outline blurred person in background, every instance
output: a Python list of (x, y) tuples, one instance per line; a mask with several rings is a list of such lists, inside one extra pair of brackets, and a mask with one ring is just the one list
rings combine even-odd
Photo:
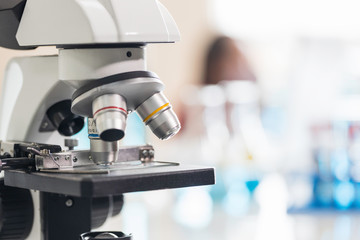
[[(189, 111), (189, 106), (194, 107), (194, 102), (198, 102), (206, 106), (210, 102), (206, 99), (206, 95), (212, 95), (213, 99), (212, 100), (214, 106), (218, 100), (220, 105), (223, 100), (226, 100), (226, 94), (223, 90), (217, 91), (221, 83), (233, 81), (243, 81), (256, 83), (256, 79), (255, 75), (251, 69), (245, 56), (238, 46), (238, 43), (232, 38), (225, 36), (216, 36), (209, 46), (204, 58), (204, 69), (202, 78), (200, 82), (200, 86), (187, 86), (183, 92), (182, 96), (182, 100), (185, 104), (184, 108), (180, 112), (179, 116), (181, 123), (184, 132), (191, 128), (191, 132), (197, 133), (206, 126), (198, 126), (198, 124), (193, 124), (193, 120), (199, 118), (195, 116), (203, 111), (196, 108), (195, 111)], [(232, 127), (227, 116), (227, 126), (230, 130)], [(218, 86), (214, 88), (206, 88), (206, 86)], [(196, 101), (189, 101), (189, 99), (193, 99)], [(191, 125), (187, 123), (191, 121)], [(202, 87), (204, 91), (201, 90)]]
[[(255, 75), (251, 69), (245, 56), (240, 49), (236, 40), (226, 36), (218, 36), (212, 42), (209, 47), (204, 59), (204, 71), (202, 79), (199, 86), (189, 85), (182, 92), (183, 111), (181, 111), (180, 117), (183, 127), (182, 134), (186, 142), (199, 142), (199, 137), (202, 151), (200, 158), (214, 163), (227, 161), (229, 154), (237, 158), (243, 158), (252, 159), (253, 151), (249, 148), (258, 148), (255, 143), (259, 143), (256, 135), (259, 131), (253, 127), (262, 129), (260, 121), (260, 111), (259, 90), (256, 81)], [(235, 138), (236, 145), (243, 145), (245, 154), (236, 154), (228, 151), (228, 146), (231, 145)], [(188, 157), (194, 158), (194, 152), (195, 150), (190, 152)], [(237, 141), (241, 138), (241, 144)], [(191, 148), (195, 144), (190, 144)], [(251, 123), (250, 127), (248, 119)], [(240, 147), (236, 147), (238, 151)]]
[[(233, 104), (237, 102), (232, 95), (236, 95), (241, 98), (238, 94), (241, 94), (244, 88), (256, 88), (256, 78), (250, 67), (245, 55), (240, 49), (237, 42), (232, 38), (225, 36), (217, 36), (210, 46), (206, 55), (204, 73), (202, 83), (204, 86), (221, 84), (221, 86), (224, 90), (226, 101), (225, 108), (226, 120), (226, 124), (230, 134), (235, 130), (231, 119), (231, 115)], [(240, 91), (237, 93), (229, 92), (229, 87), (234, 89)]]
[(236, 41), (230, 37), (224, 36), (219, 36), (214, 40), (210, 46), (206, 57), (205, 64), (205, 68), (203, 82), (204, 85), (209, 84), (217, 84), (225, 80), (245, 80), (256, 81), (256, 77), (250, 68), (246, 58), (237, 45)]

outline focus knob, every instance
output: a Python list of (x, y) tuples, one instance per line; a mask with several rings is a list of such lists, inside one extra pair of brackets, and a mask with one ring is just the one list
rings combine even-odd
[(4, 180), (0, 178), (0, 240), (21, 240), (26, 238), (29, 234), (31, 230), (33, 223), (34, 212), (33, 203), (30, 191), (26, 189), (22, 189), (13, 187), (9, 187), (4, 185)]

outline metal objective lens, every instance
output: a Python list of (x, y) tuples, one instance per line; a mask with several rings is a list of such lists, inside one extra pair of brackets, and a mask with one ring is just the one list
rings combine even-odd
[(163, 140), (168, 139), (175, 135), (181, 128), (180, 123), (170, 104), (168, 100), (163, 93), (160, 92), (155, 94), (143, 102), (136, 110), (139, 115), (143, 120), (144, 123), (149, 126), (152, 131), (158, 138)]
[(101, 139), (105, 141), (115, 141), (119, 140), (123, 138), (125, 134), (126, 121), (127, 117), (127, 109), (125, 99), (121, 96), (117, 94), (106, 94), (99, 97), (94, 100), (92, 105), (93, 115), (94, 121), (95, 119), (97, 129)]

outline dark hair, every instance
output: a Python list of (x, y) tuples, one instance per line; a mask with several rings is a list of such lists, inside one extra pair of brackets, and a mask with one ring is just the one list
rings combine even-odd
[(221, 36), (216, 38), (210, 46), (206, 59), (205, 66), (205, 72), (203, 82), (205, 84), (216, 84), (223, 80), (250, 80), (255, 81), (256, 79), (247, 62), (245, 57), (238, 47), (235, 41), (231, 38), (225, 36)]

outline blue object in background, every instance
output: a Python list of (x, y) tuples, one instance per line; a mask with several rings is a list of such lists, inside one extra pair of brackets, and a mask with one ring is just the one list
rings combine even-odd
[(251, 201), (251, 193), (244, 182), (234, 182), (230, 187), (223, 201), (223, 207), (227, 214), (231, 216), (238, 217), (245, 215), (248, 211), (250, 207)]
[(336, 207), (340, 209), (349, 209), (352, 205), (354, 203), (355, 197), (355, 189), (353, 183), (349, 181), (340, 181), (334, 183), (334, 202)]
[(355, 192), (354, 197), (355, 198), (354, 201), (354, 207), (356, 208), (360, 208), (360, 183), (354, 183), (354, 188)]
[(347, 210), (356, 211), (360, 210), (360, 178), (359, 173), (356, 169), (359, 160), (357, 154), (360, 145), (357, 137), (360, 132), (360, 126), (359, 122), (338, 121), (334, 121), (329, 128), (328, 123), (324, 123), (324, 125), (316, 128), (315, 137), (318, 141), (315, 145), (314, 154), (314, 158), (317, 168), (317, 172), (313, 181), (313, 204), (300, 209), (290, 209), (291, 211), (306, 210), (327, 209), (331, 211), (336, 210)]
[(331, 207), (333, 202), (333, 186), (332, 181), (325, 181), (318, 178), (314, 180), (314, 187), (315, 205), (318, 207), (322, 207), (320, 208), (327, 207)]
[(346, 149), (345, 148), (341, 148), (333, 151), (331, 155), (331, 172), (335, 179), (339, 180), (340, 181), (348, 181), (350, 178), (350, 159), (348, 158), (348, 154)]
[(253, 193), (258, 185), (259, 185), (260, 181), (257, 179), (253, 179), (251, 180), (247, 180), (245, 183), (248, 189), (251, 193)]

